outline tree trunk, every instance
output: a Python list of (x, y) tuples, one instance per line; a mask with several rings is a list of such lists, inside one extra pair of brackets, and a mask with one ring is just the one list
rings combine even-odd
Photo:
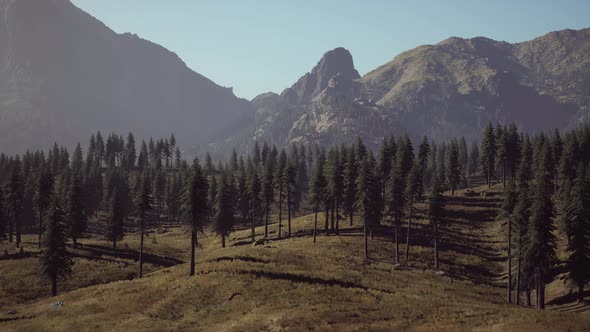
[(268, 204), (265, 209), (265, 225), (264, 236), (264, 240), (266, 241), (268, 237), (268, 232), (269, 214), (269, 209)]
[(332, 232), (334, 232), (335, 228), (335, 206), (333, 205), (330, 211), (331, 215), (331, 219), (330, 230)]
[(507, 292), (507, 299), (508, 303), (512, 303), (512, 298), (511, 293), (512, 289), (511, 285), (512, 277), (512, 270), (511, 249), (511, 239), (512, 225), (511, 218), (508, 218), (508, 271)]
[(73, 248), (77, 248), (77, 237), (76, 235), (72, 235), (73, 247)]
[(408, 226), (407, 231), (406, 242), (405, 261), (407, 262), (409, 257), (410, 241), (410, 233), (412, 220), (413, 206), (413, 198), (411, 198), (410, 201), (410, 211), (408, 221)]
[(278, 238), (281, 239), (282, 237), (282, 188), (280, 188), (279, 191), (279, 214), (278, 219), (279, 217), (278, 228)]
[(350, 211), (349, 212), (349, 226), (352, 227), (353, 225), (353, 214), (352, 210)]
[(221, 242), (222, 248), (224, 248), (226, 247), (226, 236), (225, 234), (221, 234), (222, 244)]
[(250, 213), (251, 215), (251, 239), (253, 245), (255, 242), (255, 214), (252, 206), (252, 209)]
[(15, 226), (16, 230), (16, 247), (19, 248), (20, 248), (21, 238), (21, 220), (17, 221)]
[(194, 276), (195, 272), (195, 257), (196, 237), (196, 230), (194, 224), (191, 233), (191, 252), (190, 271), (189, 276)]
[[(521, 280), (521, 258), (520, 253), (519, 251), (518, 259), (517, 270), (516, 289), (516, 304), (518, 305), (520, 304)], [(519, 238), (519, 242), (520, 244), (520, 240)]]
[(39, 211), (39, 224), (38, 241), (38, 247), (41, 248), (42, 239), (43, 227), (43, 219), (41, 211)]
[(503, 188), (507, 187), (506, 186), (506, 162), (504, 159), (502, 166), (502, 176)]
[(317, 230), (318, 218), (318, 204), (316, 201), (315, 210), (314, 226), (313, 233), (313, 242), (316, 243)]
[(51, 280), (51, 293), (52, 297), (58, 296), (57, 295), (57, 276), (58, 275), (52, 274), (50, 278)]
[(543, 273), (542, 271), (539, 271), (539, 309), (545, 309), (545, 283)]
[(340, 220), (338, 212), (339, 204), (338, 200), (336, 198), (335, 202), (335, 206), (336, 224), (336, 235), (339, 235), (339, 220)]
[(583, 304), (584, 302), (584, 283), (582, 282), (583, 283), (579, 283), (578, 288), (578, 303)]
[(288, 237), (291, 237), (291, 202), (290, 191), (288, 191), (287, 194), (287, 198), (288, 216)]
[(364, 223), (363, 227), (364, 239), (364, 258), (367, 259), (368, 257), (368, 245), (367, 222), (367, 218), (366, 203), (363, 209), (364, 211)]
[(113, 250), (116, 250), (116, 240), (113, 240)]
[(433, 244), (434, 250), (434, 268), (437, 269), (439, 268), (438, 259), (438, 223), (435, 219), (434, 224), (434, 246)]
[(326, 203), (325, 212), (325, 231), (326, 235), (328, 233), (329, 225), (329, 207)]
[(139, 265), (139, 277), (142, 278), (143, 274), (143, 260), (144, 240), (144, 221), (142, 217), (141, 224), (140, 246)]
[(394, 226), (394, 233), (395, 251), (395, 262), (398, 263), (400, 262), (399, 256), (399, 243), (398, 239), (399, 227), (399, 220), (396, 218)]

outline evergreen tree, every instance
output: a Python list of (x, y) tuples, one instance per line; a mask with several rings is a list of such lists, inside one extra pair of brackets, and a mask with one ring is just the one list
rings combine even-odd
[(477, 142), (473, 142), (470, 149), (469, 156), (469, 161), (468, 172), (469, 176), (472, 176), (477, 175), (477, 171), (479, 168), (479, 148)]
[(216, 233), (221, 236), (222, 242), (221, 242), (223, 249), (226, 245), (226, 238), (231, 232), (235, 223), (234, 217), (233, 188), (232, 181), (225, 175), (223, 173), (219, 185), (220, 185), (215, 204), (216, 206), (216, 214), (214, 220), (214, 225)]
[(550, 279), (550, 274), (557, 260), (556, 253), (556, 239), (553, 233), (555, 228), (553, 224), (554, 211), (550, 191), (549, 193), (551, 175), (550, 162), (551, 156), (551, 152), (548, 144), (545, 144), (542, 149), (541, 155), (537, 169), (537, 175), (534, 190), (529, 223), (525, 238), (524, 258), (525, 268), (530, 271), (534, 271), (536, 296), (537, 302), (537, 308), (543, 309), (545, 305), (544, 301), (545, 295), (545, 285)]
[(408, 206), (409, 210), (408, 215), (407, 234), (406, 239), (406, 244), (405, 259), (407, 263), (409, 257), (410, 243), (410, 234), (412, 223), (414, 203), (418, 199), (417, 194), (422, 180), (420, 176), (420, 167), (415, 162), (409, 173), (406, 182), (405, 195), (407, 198), (409, 203)]
[(272, 157), (268, 152), (265, 160), (262, 180), (261, 193), (261, 199), (263, 206), (265, 219), (264, 230), (264, 239), (266, 240), (268, 237), (268, 229), (270, 214), (271, 205), (274, 201), (273, 174), (273, 166)]
[(134, 198), (134, 206), (135, 214), (138, 218), (140, 229), (140, 243), (139, 266), (139, 277), (141, 278), (143, 275), (143, 261), (144, 243), (145, 223), (148, 211), (153, 210), (153, 200), (150, 191), (150, 187), (149, 182), (147, 177), (144, 176), (140, 179), (137, 180), (141, 182), (139, 190)]
[(295, 192), (297, 188), (296, 177), (297, 170), (296, 167), (291, 160), (288, 160), (283, 169), (281, 181), (283, 182), (283, 186), (285, 193), (287, 206), (288, 220), (288, 237), (291, 237), (292, 199), (292, 197), (295, 196)]
[(439, 268), (438, 250), (439, 236), (439, 228), (444, 219), (445, 215), (444, 204), (444, 197), (440, 188), (438, 179), (435, 177), (432, 184), (428, 201), (428, 216), (433, 228), (433, 240), (434, 262), (434, 268), (437, 269)]
[(127, 140), (124, 151), (123, 163), (123, 167), (124, 167), (129, 170), (133, 169), (135, 167), (136, 159), (137, 159), (136, 152), (135, 140), (133, 134), (129, 131), (127, 138)]
[(209, 212), (207, 196), (208, 190), (208, 184), (206, 178), (201, 169), (198, 158), (195, 158), (191, 169), (190, 177), (186, 183), (182, 199), (182, 210), (183, 220), (191, 226), (191, 253), (190, 276), (193, 276), (195, 272), (195, 248), (197, 244), (197, 232), (201, 230)]
[(80, 144), (81, 143), (77, 143), (76, 147), (73, 154), (72, 159), (71, 167), (72, 171), (75, 176), (81, 176), (84, 168), (83, 160), (82, 151)]
[(343, 191), (343, 207), (345, 212), (349, 218), (349, 223), (351, 227), (353, 224), (353, 218), (355, 211), (355, 202), (357, 193), (356, 178), (358, 171), (358, 164), (355, 149), (351, 148), (348, 152), (346, 160), (344, 167), (343, 178), (343, 182), (344, 186)]
[(342, 164), (340, 158), (339, 153), (337, 149), (332, 149), (329, 153), (327, 162), (325, 166), (325, 175), (327, 182), (327, 199), (329, 200), (329, 204), (332, 211), (331, 224), (331, 231), (335, 230), (337, 235), (339, 232), (339, 220), (338, 222), (339, 207), (342, 197), (343, 188), (344, 184)]
[(506, 218), (508, 227), (507, 236), (507, 259), (508, 265), (507, 272), (508, 270), (507, 289), (507, 302), (512, 304), (512, 255), (511, 251), (512, 247), (512, 217), (518, 200), (517, 193), (513, 185), (510, 183), (505, 193), (504, 199), (501, 206), (501, 211), (500, 218)]
[(73, 243), (74, 248), (77, 248), (78, 240), (85, 231), (86, 233), (87, 223), (87, 218), (84, 206), (84, 200), (81, 183), (80, 179), (75, 175), (73, 180), (70, 184), (66, 210), (66, 220)]
[(251, 165), (247, 181), (247, 188), (249, 204), (250, 211), (250, 215), (251, 233), (252, 243), (255, 243), (255, 228), (256, 218), (259, 217), (261, 218), (261, 199), (260, 201), (261, 193), (261, 184), (256, 166)]
[(446, 164), (446, 177), (447, 181), (451, 188), (451, 194), (454, 195), (455, 191), (459, 185), (461, 177), (459, 160), (458, 159), (459, 154), (458, 153), (458, 146), (456, 141), (453, 141), (450, 145), (447, 155)]
[(230, 166), (231, 170), (235, 172), (238, 171), (239, 167), (238, 162), (237, 151), (236, 153), (235, 147), (232, 151), (231, 157), (230, 160)]
[(14, 230), (16, 234), (16, 247), (19, 248), (21, 240), (21, 225), (23, 210), (23, 182), (20, 173), (20, 161), (17, 159), (14, 163), (7, 183), (5, 192), (6, 198), (6, 210), (9, 217), (9, 241), (12, 242), (13, 234)]
[(105, 239), (113, 243), (113, 249), (116, 249), (117, 242), (123, 239), (125, 230), (124, 225), (124, 220), (123, 209), (121, 206), (121, 198), (118, 189), (115, 189), (112, 196), (110, 200), (109, 206), (108, 217), (107, 222), (105, 226)]
[(64, 212), (58, 202), (57, 198), (54, 196), (51, 203), (45, 220), (46, 228), (42, 240), (42, 250), (40, 258), (40, 272), (42, 276), (48, 279), (51, 283), (51, 296), (57, 296), (57, 278), (65, 279), (71, 274), (73, 262), (66, 249), (66, 231), (64, 223)]
[(4, 240), (6, 236), (6, 232), (8, 221), (8, 220), (5, 209), (5, 205), (4, 194), (2, 189), (0, 186), (0, 240)]
[(420, 187), (418, 189), (418, 196), (422, 197), (424, 189), (424, 177), (427, 165), (427, 162), (430, 155), (430, 147), (428, 139), (425, 135), (418, 149), (418, 163), (420, 167), (420, 176), (422, 180)]
[(318, 212), (320, 204), (325, 200), (327, 193), (327, 182), (324, 173), (324, 162), (322, 159), (318, 159), (312, 174), (310, 186), (310, 199), (314, 206), (314, 222), (313, 239), (314, 243), (316, 242), (317, 232), (318, 216)]
[(279, 220), (278, 227), (278, 238), (281, 239), (282, 237), (282, 225), (283, 199), (285, 195), (282, 178), (282, 173), (285, 166), (287, 162), (287, 158), (286, 153), (284, 149), (282, 149), (279, 156), (274, 172), (273, 179), (273, 185), (275, 190), (278, 197), (278, 216)]
[(394, 227), (395, 258), (395, 263), (399, 263), (399, 242), (398, 238), (399, 230), (399, 226), (405, 214), (404, 210), (405, 210), (406, 199), (405, 192), (405, 182), (402, 176), (402, 170), (398, 167), (392, 168), (392, 173), (389, 179), (387, 190), (387, 208), (388, 214), (393, 223)]
[(486, 178), (486, 184), (491, 188), (491, 183), (494, 172), (496, 152), (497, 147), (496, 144), (496, 138), (493, 127), (490, 122), (486, 128), (483, 135), (481, 146), (481, 159), (480, 164), (482, 168), (483, 173)]
[(562, 213), (570, 220), (571, 238), (568, 244), (567, 249), (569, 253), (566, 264), (568, 279), (576, 285), (578, 289), (578, 303), (584, 303), (584, 285), (590, 281), (590, 184), (584, 173), (583, 166), (580, 164), (572, 190), (572, 194), (569, 200), (566, 204)]
[(42, 234), (44, 230), (43, 222), (45, 218), (45, 213), (49, 207), (51, 195), (52, 191), (53, 191), (54, 179), (48, 167), (44, 166), (41, 170), (38, 179), (35, 192), (35, 206), (38, 216), (39, 227), (38, 232), (38, 239), (39, 247), (41, 247)]
[(215, 203), (218, 191), (218, 187), (217, 178), (214, 174), (210, 178), (208, 188), (207, 201), (208, 206), (212, 208), (209, 209), (209, 220), (212, 221), (214, 216), (216, 212), (216, 208)]
[(359, 173), (357, 179), (357, 190), (356, 205), (358, 209), (362, 209), (364, 218), (363, 226), (364, 246), (364, 257), (368, 258), (368, 229), (375, 224), (379, 217), (379, 212), (378, 210), (380, 205), (381, 191), (379, 184), (376, 178), (376, 161), (370, 152), (364, 160), (360, 162)]

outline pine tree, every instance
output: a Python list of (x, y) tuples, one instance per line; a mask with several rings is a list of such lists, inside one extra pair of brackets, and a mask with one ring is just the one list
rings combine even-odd
[(437, 269), (439, 268), (438, 250), (439, 236), (439, 228), (445, 217), (444, 202), (444, 197), (440, 188), (438, 179), (435, 177), (432, 184), (430, 194), (428, 198), (428, 216), (432, 225), (433, 229), (433, 240), (434, 262), (434, 268)]
[(428, 159), (430, 155), (430, 147), (428, 139), (425, 135), (418, 149), (418, 163), (420, 167), (420, 176), (422, 180), (420, 187), (418, 189), (418, 195), (420, 198), (423, 194), (424, 188), (424, 178), (427, 166)]
[(501, 206), (501, 211), (500, 218), (506, 218), (508, 227), (507, 236), (507, 257), (508, 266), (507, 270), (508, 272), (507, 287), (507, 302), (512, 304), (512, 255), (511, 251), (512, 247), (512, 214), (513, 214), (518, 200), (517, 193), (515, 189), (513, 184), (510, 183), (505, 193), (504, 199)]
[(524, 257), (525, 269), (533, 271), (536, 283), (535, 288), (537, 296), (537, 308), (543, 309), (545, 305), (544, 301), (545, 295), (545, 285), (550, 279), (550, 274), (557, 260), (556, 253), (556, 239), (553, 233), (554, 229), (553, 220), (554, 215), (553, 206), (549, 190), (550, 186), (551, 172), (550, 166), (551, 152), (548, 144), (543, 144), (541, 155), (537, 168), (537, 175), (533, 195), (530, 218), (528, 228), (525, 237), (525, 244)]
[(232, 151), (231, 157), (230, 160), (230, 169), (235, 172), (238, 171), (239, 167), (238, 162), (237, 151), (236, 153), (235, 147)]
[(140, 181), (140, 188), (135, 197), (134, 198), (134, 211), (139, 221), (140, 231), (140, 243), (139, 266), (139, 277), (141, 278), (143, 275), (143, 266), (144, 258), (143, 260), (144, 244), (145, 223), (147, 215), (147, 212), (153, 209), (153, 200), (150, 191), (150, 187), (148, 179), (146, 176), (142, 176), (138, 181)]
[(250, 214), (251, 233), (252, 243), (254, 244), (256, 240), (255, 237), (255, 228), (256, 218), (261, 216), (261, 184), (256, 166), (251, 165), (248, 173), (247, 186), (248, 198), (249, 202)]
[(123, 164), (123, 168), (124, 166), (127, 170), (131, 170), (135, 167), (136, 159), (137, 159), (136, 152), (135, 139), (132, 133), (128, 132), (127, 140), (124, 151)]
[(74, 175), (77, 176), (81, 176), (84, 168), (83, 160), (82, 151), (80, 144), (81, 143), (77, 143), (72, 158), (71, 168)]
[(344, 187), (343, 190), (343, 207), (345, 212), (349, 218), (349, 223), (351, 227), (353, 224), (353, 219), (355, 211), (355, 202), (357, 193), (356, 178), (358, 171), (358, 164), (355, 149), (351, 148), (348, 152), (346, 160), (344, 167), (343, 178)]
[(105, 239), (113, 243), (113, 249), (116, 249), (116, 243), (124, 238), (124, 217), (121, 205), (121, 198), (118, 189), (115, 189), (109, 203), (109, 209), (107, 222), (105, 226)]
[(480, 164), (483, 173), (486, 178), (486, 184), (491, 188), (491, 183), (494, 172), (496, 152), (497, 147), (496, 144), (496, 138), (493, 127), (490, 122), (486, 128), (483, 135), (481, 146), (481, 159)]
[(477, 142), (473, 142), (470, 149), (469, 156), (469, 161), (468, 172), (469, 176), (472, 176), (477, 175), (477, 172), (479, 168), (479, 148)]
[(460, 182), (461, 175), (460, 171), (460, 167), (458, 157), (458, 146), (456, 141), (454, 141), (450, 144), (448, 152), (446, 156), (446, 168), (445, 166), (446, 173), (446, 177), (447, 181), (451, 188), (451, 193), (453, 196), (457, 188)]
[(265, 219), (264, 230), (264, 240), (268, 239), (268, 229), (270, 214), (271, 205), (274, 201), (273, 174), (273, 164), (271, 155), (267, 153), (267, 156), (264, 163), (264, 168), (262, 180), (261, 193), (261, 199), (263, 206)]
[(578, 289), (578, 303), (584, 303), (584, 285), (590, 281), (590, 184), (581, 163), (578, 169), (578, 174), (574, 182), (571, 195), (562, 212), (570, 220), (571, 238), (568, 244), (567, 249), (569, 253), (566, 263), (566, 267), (568, 275), (568, 279), (576, 285)]
[(281, 181), (283, 182), (283, 187), (285, 192), (287, 205), (288, 221), (288, 237), (291, 237), (291, 230), (292, 208), (292, 199), (295, 195), (295, 192), (297, 188), (296, 177), (297, 170), (292, 160), (288, 160), (283, 169)]
[(208, 184), (199, 164), (199, 160), (195, 157), (191, 170), (190, 177), (186, 183), (182, 199), (182, 210), (183, 220), (191, 226), (191, 253), (190, 276), (193, 276), (195, 272), (195, 248), (197, 244), (197, 232), (201, 230), (209, 212), (207, 196), (208, 190)]
[(216, 212), (215, 201), (217, 196), (218, 190), (217, 176), (213, 175), (209, 178), (208, 192), (207, 197), (208, 206), (210, 207), (209, 212), (209, 221), (212, 221), (214, 216)]
[(381, 206), (380, 200), (381, 196), (381, 190), (378, 182), (376, 178), (376, 163), (372, 153), (369, 153), (366, 158), (360, 163), (359, 172), (357, 179), (357, 191), (356, 204), (357, 208), (363, 210), (363, 217), (364, 255), (365, 259), (368, 258), (368, 234), (369, 228), (375, 224), (379, 217), (379, 206)]
[(342, 193), (344, 184), (342, 164), (340, 160), (340, 156), (337, 149), (333, 149), (329, 151), (327, 163), (326, 163), (324, 171), (327, 182), (327, 198), (332, 211), (331, 224), (331, 231), (335, 230), (337, 235), (339, 232), (339, 223), (338, 219), (339, 210), (339, 206), (342, 199)]
[(42, 234), (44, 230), (43, 222), (45, 218), (45, 213), (49, 207), (51, 195), (52, 191), (53, 191), (54, 179), (48, 167), (44, 166), (40, 172), (36, 186), (35, 195), (35, 207), (37, 211), (38, 217), (39, 226), (38, 233), (38, 239), (39, 247), (41, 247)]
[(70, 184), (68, 197), (66, 211), (66, 220), (73, 243), (74, 248), (77, 248), (78, 240), (85, 231), (86, 233), (87, 223), (87, 218), (84, 206), (84, 200), (81, 183), (80, 179), (75, 175), (73, 180)]
[(312, 174), (310, 186), (310, 199), (314, 206), (314, 222), (313, 239), (314, 243), (316, 242), (317, 234), (318, 216), (318, 212), (320, 204), (325, 201), (325, 198), (327, 194), (327, 181), (324, 174), (324, 162), (322, 159), (318, 159)]
[(410, 244), (410, 234), (412, 223), (414, 203), (418, 198), (417, 196), (418, 192), (417, 190), (420, 186), (422, 180), (420, 176), (420, 168), (418, 164), (414, 163), (410, 171), (406, 180), (405, 196), (406, 196), (409, 202), (408, 207), (409, 208), (407, 229), (406, 244), (405, 259), (407, 263), (409, 258)]
[(4, 193), (1, 187), (0, 188), (0, 240), (4, 240), (5, 239), (8, 220), (5, 209), (5, 206)]
[(16, 247), (19, 248), (21, 240), (21, 225), (23, 210), (23, 184), (20, 172), (20, 161), (16, 160), (12, 166), (11, 174), (6, 185), (5, 193), (6, 197), (6, 208), (9, 219), (9, 241), (12, 242), (13, 232), (14, 230), (16, 234)]
[(284, 149), (282, 149), (279, 156), (276, 166), (274, 170), (273, 181), (273, 186), (276, 191), (278, 198), (278, 238), (281, 239), (282, 237), (282, 218), (283, 206), (284, 190), (282, 178), (282, 173), (285, 166), (287, 162), (287, 158), (286, 153)]
[(405, 207), (406, 201), (405, 190), (405, 182), (399, 167), (394, 167), (387, 186), (387, 208), (388, 214), (393, 223), (394, 227), (395, 258), (395, 264), (400, 262), (398, 233), (399, 235), (399, 226), (405, 214)]
[(217, 195), (215, 204), (217, 213), (214, 218), (214, 227), (217, 234), (221, 236), (222, 241), (221, 243), (223, 249), (226, 245), (226, 238), (231, 232), (235, 223), (234, 217), (233, 188), (232, 181), (224, 174), (222, 174)]
[(42, 252), (40, 258), (40, 272), (42, 276), (48, 279), (51, 283), (51, 296), (57, 296), (57, 278), (65, 279), (71, 274), (73, 262), (66, 249), (66, 233), (64, 216), (64, 212), (58, 202), (57, 198), (54, 196), (51, 203), (45, 220), (46, 228), (42, 240)]

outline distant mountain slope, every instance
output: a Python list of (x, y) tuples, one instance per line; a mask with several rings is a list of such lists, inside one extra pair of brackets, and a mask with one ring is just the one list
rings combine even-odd
[(90, 131), (125, 132), (131, 130), (142, 137), (170, 135), (173, 131), (184, 147), (205, 143), (219, 131), (229, 126), (236, 117), (251, 116), (252, 106), (248, 101), (235, 97), (231, 89), (221, 87), (187, 67), (177, 55), (160, 46), (130, 34), (117, 34), (95, 19), (66, 0), (0, 0), (0, 151), (17, 152), (32, 148), (46, 147), (55, 140), (63, 144), (72, 144), (81, 139), (86, 140)]
[[(354, 68), (351, 55), (345, 49), (339, 48), (326, 53), (314, 68), (281, 94), (261, 95), (254, 100), (257, 111), (257, 126), (246, 135), (284, 145), (295, 142), (333, 144), (348, 142), (360, 136), (370, 143), (380, 141), (383, 135), (408, 133), (415, 138), (427, 135), (436, 139), (446, 139), (460, 135), (476, 139), (485, 125), (490, 121), (504, 123), (515, 122), (524, 130), (535, 132), (540, 130), (573, 126), (580, 121), (587, 121), (590, 107), (590, 29), (553, 32), (530, 41), (512, 44), (481, 37), (466, 39), (453, 37), (434, 45), (424, 45), (398, 55), (391, 61), (359, 78)], [(249, 142), (253, 140), (234, 139), (232, 143)]]

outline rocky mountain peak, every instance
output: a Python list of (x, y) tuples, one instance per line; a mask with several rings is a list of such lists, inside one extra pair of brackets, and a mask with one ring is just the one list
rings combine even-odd
[(313, 69), (302, 77), (291, 87), (282, 92), (282, 96), (288, 104), (295, 104), (308, 103), (321, 94), (328, 86), (331, 79), (338, 75), (340, 81), (345, 80), (351, 81), (360, 78), (358, 71), (354, 67), (353, 58), (349, 51), (344, 48), (339, 47), (325, 53), (317, 64)]

